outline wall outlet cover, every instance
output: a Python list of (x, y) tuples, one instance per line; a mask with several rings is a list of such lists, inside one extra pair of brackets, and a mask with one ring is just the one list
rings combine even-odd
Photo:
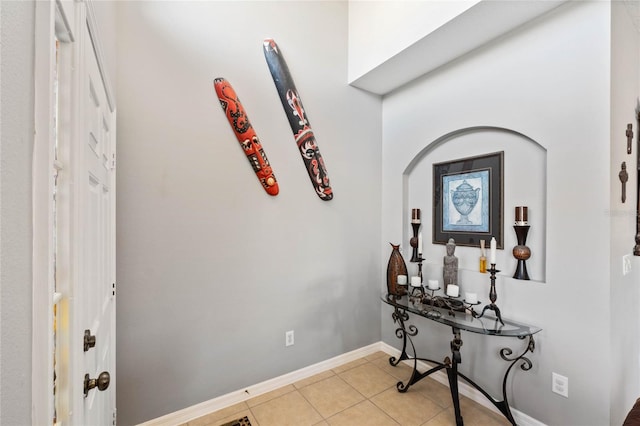
[(632, 268), (631, 267), (631, 255), (629, 254), (622, 256), (623, 270), (623, 275), (626, 275), (630, 273)]
[(568, 378), (556, 373), (552, 373), (552, 390), (553, 392), (565, 397), (568, 398)]

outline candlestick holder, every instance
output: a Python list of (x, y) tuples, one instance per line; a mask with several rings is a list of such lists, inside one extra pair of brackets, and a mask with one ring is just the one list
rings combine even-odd
[(517, 279), (526, 280), (530, 280), (525, 261), (530, 258), (531, 254), (530, 248), (526, 246), (526, 241), (530, 226), (526, 225), (515, 225), (514, 229), (516, 233), (518, 244), (514, 247), (512, 252), (514, 257), (518, 260), (517, 267), (515, 272), (513, 278)]
[(495, 287), (496, 273), (501, 272), (495, 268), (496, 264), (492, 262), (491, 268), (487, 270), (491, 275), (490, 276), (491, 283), (490, 288), (489, 297), (491, 304), (485, 305), (480, 315), (477, 316), (477, 318), (481, 318), (487, 310), (491, 310), (495, 312), (497, 322), (498, 320), (504, 327), (504, 323), (501, 317), (501, 313), (499, 308), (496, 304), (497, 296), (496, 288)]
[(412, 238), (410, 240), (410, 244), (412, 248), (412, 256), (409, 262), (416, 262), (421, 261), (421, 253), (418, 252), (419, 240), (419, 231), (421, 224), (418, 220), (417, 222), (412, 221), (411, 226), (412, 226), (413, 234)]
[(415, 303), (417, 302), (422, 303), (426, 294), (424, 287), (422, 285), (418, 286), (415, 286), (410, 284), (410, 288), (408, 291), (409, 295), (409, 299)]
[[(427, 287), (426, 289), (425, 296), (423, 300), (423, 303), (427, 303), (432, 304), (436, 297), (435, 292), (440, 290), (441, 288), (439, 287), (435, 289), (434, 289)], [(428, 292), (429, 294), (426, 293)]]
[[(418, 275), (420, 279), (420, 286), (416, 286), (410, 285), (411, 289), (409, 294), (413, 297), (419, 297), (419, 299), (422, 303), (422, 299), (426, 294), (423, 284), (422, 263), (424, 259), (419, 255), (416, 260), (411, 262), (418, 262)], [(418, 296), (415, 295), (416, 292), (418, 292)]]
[(479, 301), (478, 301), (474, 303), (467, 302), (464, 298), (462, 301), (462, 302), (464, 305), (466, 310), (475, 318), (479, 317), (478, 316), (478, 314), (473, 308), (473, 307), (481, 304), (483, 302)]

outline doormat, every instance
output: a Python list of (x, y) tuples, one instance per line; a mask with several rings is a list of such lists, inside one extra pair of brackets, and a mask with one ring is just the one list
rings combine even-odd
[(247, 416), (245, 416), (245, 417), (225, 423), (219, 426), (251, 426), (251, 424)]

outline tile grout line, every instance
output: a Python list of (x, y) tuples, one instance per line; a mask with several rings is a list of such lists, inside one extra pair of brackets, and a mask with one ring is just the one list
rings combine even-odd
[[(376, 396), (392, 387), (392, 386), (381, 391), (370, 397), (368, 397), (361, 392), (342, 377), (340, 375), (363, 365), (370, 364), (374, 367), (379, 369), (384, 372), (384, 371), (377, 366), (370, 360), (365, 357), (362, 357), (367, 361), (356, 365), (355, 365), (340, 372), (341, 373), (336, 372), (332, 369), (333, 373), (348, 386), (364, 398), (363, 399), (335, 413), (328, 417), (325, 417), (319, 413), (324, 421), (328, 422), (329, 419), (366, 401), (367, 401), (382, 411), (384, 415), (398, 425), (401, 425), (380, 407), (375, 404), (371, 399), (372, 397)], [(317, 411), (316, 407), (302, 394), (303, 398), (308, 401), (311, 406)], [(332, 378), (330, 377), (314, 383), (314, 384)]]
[[(326, 417), (319, 412), (312, 402), (307, 399), (304, 394), (300, 393), (303, 397), (320, 415), (324, 421), (328, 421), (328, 419), (356, 405), (363, 401), (360, 401), (350, 406), (344, 408), (328, 417)], [(339, 374), (332, 370), (334, 374), (334, 376), (341, 380), (348, 386), (355, 391), (359, 393), (362, 397), (366, 399), (367, 398), (363, 395), (356, 389), (343, 379)], [(333, 376), (329, 377), (314, 383), (313, 384), (319, 383), (326, 380), (333, 378)], [(352, 367), (344, 371), (348, 371), (356, 367)], [(308, 385), (304, 387), (311, 386), (312, 385)]]
[[(244, 401), (245, 408), (238, 408), (237, 413), (240, 417), (244, 413), (249, 413), (256, 424), (253, 426), (261, 426), (254, 409), (290, 394), (295, 391), (313, 410), (321, 419), (313, 425), (329, 424), (330, 419), (360, 404), (367, 402), (381, 411), (386, 418), (391, 420), (396, 425), (402, 424), (382, 407), (374, 402), (374, 398), (394, 388), (393, 384), (368, 397), (346, 380), (344, 376), (354, 369), (363, 367), (372, 368), (393, 378), (393, 381), (402, 380), (401, 375), (392, 374), (386, 367), (386, 363), (378, 360), (384, 359), (387, 353), (383, 353), (371, 358), (364, 357), (346, 364), (328, 370), (331, 374), (318, 380), (306, 383), (303, 387), (299, 385), (312, 376), (274, 390), (273, 393), (291, 386), (283, 392), (252, 406), (248, 405), (251, 400)], [(363, 399), (326, 417), (320, 411), (302, 391), (306, 388), (333, 378), (337, 378)], [(418, 394), (438, 407), (438, 411), (419, 425), (427, 426), (437, 417), (448, 411), (451, 407), (443, 407), (439, 402), (440, 398), (433, 398), (418, 389)], [(220, 423), (221, 419), (208, 424), (212, 426)], [(211, 415), (221, 410), (217, 410), (210, 413)], [(260, 394), (252, 399), (260, 398)], [(357, 374), (351, 377), (357, 378)], [(383, 366), (377, 365), (382, 362)], [(362, 389), (369, 389), (368, 386)], [(476, 402), (471, 399), (471, 403)], [(335, 371), (337, 368), (340, 372)]]

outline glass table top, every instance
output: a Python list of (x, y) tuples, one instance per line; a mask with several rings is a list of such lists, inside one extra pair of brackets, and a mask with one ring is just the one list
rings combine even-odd
[[(504, 325), (499, 322), (491, 310), (487, 310), (481, 318), (474, 317), (469, 311), (453, 311), (447, 308), (441, 308), (427, 302), (423, 303), (416, 298), (405, 296), (394, 296), (384, 293), (380, 299), (387, 304), (446, 325), (474, 333), (512, 337), (524, 337), (529, 336), (541, 331), (541, 328), (507, 319), (502, 317)], [(481, 314), (484, 305), (474, 305), (475, 313)]]

